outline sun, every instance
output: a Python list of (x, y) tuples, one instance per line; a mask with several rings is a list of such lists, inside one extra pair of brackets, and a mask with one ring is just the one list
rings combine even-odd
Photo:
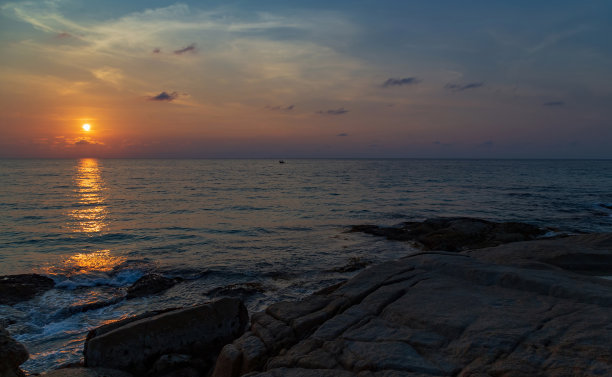
[(82, 125), (82, 129), (87, 132), (89, 132), (91, 129), (91, 125), (87, 123), (86, 123)]

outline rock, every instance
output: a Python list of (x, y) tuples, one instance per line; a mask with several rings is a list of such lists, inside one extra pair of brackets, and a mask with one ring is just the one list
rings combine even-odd
[(192, 359), (190, 355), (178, 354), (167, 354), (161, 356), (154, 364), (152, 368), (152, 373), (161, 373), (169, 371), (173, 369), (179, 369), (182, 367), (188, 366)]
[(59, 369), (43, 373), (39, 376), (44, 377), (132, 377), (132, 375), (128, 373), (121, 371), (113, 369), (105, 368), (89, 368), (77, 367), (75, 368), (67, 368)]
[(238, 297), (245, 298), (252, 295), (259, 293), (263, 293), (266, 291), (266, 287), (262, 284), (258, 282), (248, 282), (244, 283), (240, 283), (228, 285), (229, 286), (215, 288), (205, 293), (207, 296), (215, 298), (220, 297)]
[(177, 283), (177, 279), (168, 278), (155, 273), (151, 273), (143, 276), (128, 288), (126, 298), (130, 299), (133, 298), (142, 297), (158, 293), (168, 289), (175, 285)]
[(23, 372), (19, 369), (19, 366), (29, 359), (29, 354), (26, 348), (20, 343), (14, 340), (10, 335), (7, 330), (0, 326), (0, 377), (19, 377), (24, 376)]
[(36, 274), (24, 274), (20, 275), (9, 275), (0, 277), (0, 305), (12, 305), (22, 301), (26, 301), (31, 299), (37, 295), (46, 291), (54, 287), (54, 281), (50, 278)]
[(435, 218), (419, 222), (406, 222), (397, 227), (380, 227), (373, 225), (356, 225), (351, 228), (350, 232), (362, 232), (378, 236), (383, 236), (391, 240), (412, 241), (425, 250), (457, 251), (495, 246), (506, 243), (522, 241), (533, 240), (545, 233), (543, 229), (529, 224), (510, 222), (501, 223), (471, 218)]
[(217, 301), (188, 308), (171, 310), (158, 314), (112, 324), (93, 330), (88, 335), (85, 346), (85, 366), (90, 367), (104, 366), (131, 372), (138, 375), (150, 370), (154, 362), (161, 356), (167, 354), (183, 354), (201, 358), (214, 358), (222, 347), (242, 334), (248, 320), (248, 314), (241, 300), (230, 298), (224, 298)]
[(612, 276), (612, 234), (588, 234), (574, 236), (540, 240), (536, 242), (524, 242), (490, 248), (466, 251), (465, 253), (480, 260), (501, 264), (510, 264), (523, 267), (548, 269), (558, 267), (566, 270), (588, 275), (605, 275)]
[(60, 317), (73, 315), (73, 314), (85, 312), (98, 309), (112, 305), (113, 305), (123, 300), (125, 298), (122, 296), (116, 296), (109, 299), (98, 301), (88, 302), (83, 304), (79, 303), (66, 307), (59, 311), (57, 315)]
[(349, 261), (345, 266), (334, 268), (327, 271), (331, 272), (337, 272), (341, 273), (350, 272), (356, 271), (364, 268), (371, 264), (372, 262), (364, 259), (360, 257), (353, 257), (349, 259)]
[[(370, 267), (340, 286), (325, 294), (315, 295), (298, 302), (280, 302), (252, 316), (251, 331), (224, 348), (214, 372), (213, 377), (249, 375), (260, 377), (287, 376), (355, 376), (359, 377), (384, 376), (505, 376), (612, 376), (612, 281), (577, 273), (573, 266), (580, 265), (579, 271), (594, 260), (593, 255), (612, 255), (612, 234), (520, 242), (466, 252), (419, 252), (399, 260)], [(587, 262), (581, 264), (581, 254)]]

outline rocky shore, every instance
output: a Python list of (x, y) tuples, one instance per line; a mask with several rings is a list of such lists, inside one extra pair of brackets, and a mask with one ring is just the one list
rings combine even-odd
[[(192, 307), (149, 313), (91, 330), (86, 343), (84, 365), (47, 372), (45, 376), (243, 376), (420, 376), (498, 377), (504, 376), (611, 376), (612, 371), (612, 280), (604, 278), (612, 275), (612, 234), (594, 234), (538, 239), (545, 231), (525, 224), (497, 223), (474, 219), (456, 218), (431, 220), (421, 223), (406, 223), (394, 228), (356, 226), (352, 230), (414, 243), (424, 250), (398, 260), (368, 267), (347, 282), (327, 288), (298, 302), (279, 302), (249, 317), (238, 298), (221, 298), (213, 302)], [(0, 376), (17, 376), (19, 366), (28, 353), (3, 330), (0, 334)], [(154, 277), (155, 287), (169, 284)]]

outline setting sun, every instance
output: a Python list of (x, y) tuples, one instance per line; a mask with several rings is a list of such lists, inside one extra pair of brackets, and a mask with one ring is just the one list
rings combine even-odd
[(86, 123), (87, 124), (83, 124), (82, 126), (82, 129), (87, 132), (89, 132), (91, 128), (91, 125)]

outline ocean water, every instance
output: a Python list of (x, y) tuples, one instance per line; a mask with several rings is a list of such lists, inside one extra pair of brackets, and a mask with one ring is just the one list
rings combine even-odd
[[(0, 305), (0, 316), (13, 336), (27, 346), (32, 356), (23, 366), (28, 372), (39, 372), (59, 364), (80, 361), (85, 332), (104, 323), (155, 309), (197, 304), (211, 299), (213, 289), (254, 282), (258, 289), (244, 297), (251, 313), (279, 300), (299, 298), (352, 276), (357, 272), (334, 272), (354, 258), (374, 263), (404, 256), (414, 251), (410, 245), (346, 231), (351, 225), (369, 223), (387, 225), (439, 216), (469, 216), (502, 221), (522, 221), (570, 233), (612, 231), (612, 160), (287, 160), (284, 165), (275, 160), (80, 160), (0, 160), (0, 275), (37, 272), (54, 278), (56, 287), (35, 299), (12, 306)], [(127, 300), (122, 298), (127, 287), (149, 271), (185, 280), (159, 295)]]

